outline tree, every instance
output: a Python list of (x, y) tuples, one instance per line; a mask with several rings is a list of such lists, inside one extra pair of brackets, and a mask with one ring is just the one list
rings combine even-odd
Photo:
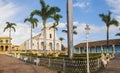
[(65, 40), (63, 37), (60, 37), (59, 40), (61, 41), (61, 45), (62, 45), (62, 41)]
[(106, 24), (107, 32), (107, 49), (108, 51), (109, 43), (109, 29), (111, 25), (113, 25), (118, 26), (119, 24), (119, 22), (115, 19), (113, 18), (112, 20), (111, 15), (112, 14), (109, 10), (108, 14), (102, 14), (104, 13), (100, 14), (99, 15), (104, 23)]
[(60, 37), (59, 39), (61, 42), (62, 52), (64, 48), (63, 49), (64, 45), (62, 45), (62, 41), (65, 40), (63, 37)]
[(10, 42), (10, 54), (12, 52), (12, 48), (11, 37), (11, 30), (13, 29), (15, 33), (16, 30), (14, 26), (16, 26), (16, 24), (14, 23), (6, 22), (7, 25), (6, 26), (4, 29), (4, 33), (8, 28), (9, 32)]
[(116, 36), (120, 36), (120, 33), (117, 33)]
[(44, 52), (45, 57), (46, 55), (46, 22), (48, 18), (51, 18), (51, 14), (52, 15), (57, 12), (60, 12), (60, 9), (57, 7), (51, 7), (47, 4), (45, 4), (44, 0), (40, 0), (41, 8), (41, 10), (34, 10), (31, 14), (32, 16), (36, 15), (41, 17), (43, 22), (44, 30), (44, 50), (43, 48)]
[[(119, 36), (120, 36), (120, 33), (118, 33), (114, 35)], [(120, 28), (119, 29), (120, 31)]]
[[(77, 35), (77, 31), (75, 29), (78, 27), (74, 25), (73, 26), (73, 34), (76, 35)], [(67, 33), (68, 33), (68, 30), (62, 30), (62, 32)]]
[(67, 22), (68, 26), (67, 24), (68, 34), (67, 32), (68, 38), (68, 50), (69, 48), (68, 52), (69, 58), (72, 58), (72, 54), (73, 44), (73, 32), (72, 34), (73, 30), (72, 27), (73, 29), (73, 25), (72, 12), (72, 0), (67, 0)]
[(25, 18), (24, 22), (28, 22), (27, 21), (31, 23), (31, 33), (30, 37), (31, 41), (31, 53), (32, 51), (32, 44), (33, 46), (32, 41), (32, 28), (33, 30), (36, 26), (37, 28), (38, 23), (37, 25), (38, 21), (37, 19), (32, 17), (31, 15), (30, 18)]
[(55, 42), (56, 44), (55, 40), (56, 42), (55, 33), (56, 31), (55, 30), (57, 30), (57, 27), (59, 24), (60, 17), (61, 18), (63, 17), (59, 14), (56, 14), (56, 13), (52, 16), (52, 20), (53, 18), (55, 22), (53, 24), (50, 28), (50, 29), (53, 28), (54, 29), (54, 41), (53, 39), (54, 45), (54, 57), (55, 55), (56, 51), (56, 47), (55, 44), (56, 46)]
[(61, 37), (58, 39), (62, 41), (61, 42), (65, 39), (62, 37)]

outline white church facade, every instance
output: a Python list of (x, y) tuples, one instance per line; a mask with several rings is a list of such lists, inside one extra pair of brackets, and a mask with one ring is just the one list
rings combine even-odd
[[(38, 51), (42, 53), (43, 53), (44, 43), (44, 32), (42, 29), (41, 33), (33, 37), (32, 40), (33, 44), (32, 42), (32, 51)], [(52, 27), (50, 30), (48, 26), (46, 29), (46, 49), (47, 53), (53, 52), (54, 48), (54, 40), (53, 42), (54, 38), (54, 30)], [(31, 42), (30, 38), (29, 40), (23, 41), (25, 42), (21, 44), (21, 47), (20, 45), (21, 50), (26, 51), (30, 51), (31, 49), (30, 44), (31, 46), (30, 40)], [(55, 33), (55, 50), (57, 51), (61, 51), (61, 42), (57, 36), (56, 35)]]

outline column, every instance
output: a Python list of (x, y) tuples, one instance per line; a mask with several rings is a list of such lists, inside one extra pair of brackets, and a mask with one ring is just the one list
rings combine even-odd
[(81, 52), (81, 50), (79, 46), (79, 55)]
[(98, 53), (97, 46), (95, 46), (95, 52)]
[(92, 48), (90, 46), (90, 53), (92, 53)]
[(116, 45), (112, 44), (112, 57), (115, 57), (115, 46)]
[(84, 48), (80, 48), (81, 53), (83, 53), (82, 49)]
[(4, 44), (3, 49), (4, 52), (6, 49)]
[(84, 47), (84, 53), (86, 53), (86, 49), (88, 48)]

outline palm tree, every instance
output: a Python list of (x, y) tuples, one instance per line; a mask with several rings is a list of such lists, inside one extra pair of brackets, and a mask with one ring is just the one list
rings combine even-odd
[(62, 41), (65, 40), (63, 37), (60, 37), (59, 39), (61, 42), (61, 46), (63, 51), (63, 48)]
[(67, 24), (68, 34), (67, 32), (68, 36), (68, 50), (69, 48), (68, 52), (69, 58), (72, 58), (72, 54), (73, 44), (73, 32), (72, 34), (73, 30), (72, 27), (73, 29), (73, 25), (72, 12), (72, 0), (67, 0), (67, 22), (68, 26)]
[(55, 33), (56, 31), (55, 30), (57, 30), (57, 27), (59, 23), (60, 18), (62, 18), (62, 16), (58, 14), (55, 14), (51, 17), (53, 18), (55, 22), (53, 24), (50, 28), (50, 29), (53, 28), (54, 29), (54, 41), (53, 39), (54, 45), (54, 57), (56, 52), (55, 49), (56, 51), (55, 42), (56, 44), (55, 40), (56, 38), (55, 37)]
[(57, 12), (60, 12), (60, 9), (57, 7), (50, 7), (47, 3), (47, 6), (44, 1), (45, 0), (40, 0), (41, 8), (41, 10), (34, 10), (31, 14), (32, 16), (36, 15), (41, 17), (43, 22), (44, 30), (44, 50), (43, 48), (44, 52), (45, 57), (46, 55), (46, 22), (48, 18), (51, 18), (51, 14), (52, 15)]
[(30, 37), (31, 41), (31, 53), (32, 51), (32, 44), (33, 46), (32, 41), (32, 28), (33, 30), (36, 26), (37, 28), (38, 23), (37, 25), (38, 21), (37, 19), (32, 17), (31, 15), (30, 18), (25, 18), (24, 22), (28, 22), (27, 21), (31, 23), (31, 33)]
[(4, 29), (4, 33), (8, 28), (9, 32), (10, 42), (10, 54), (12, 52), (12, 48), (11, 39), (11, 30), (13, 29), (15, 33), (16, 30), (14, 26), (16, 26), (16, 24), (14, 23), (6, 22), (7, 25), (6, 26)]
[(62, 41), (65, 40), (63, 37), (60, 37), (59, 40), (61, 41), (61, 45), (62, 45)]
[[(109, 11), (107, 15), (106, 13), (106, 15), (102, 13), (103, 14), (99, 14), (99, 15), (104, 23), (106, 24), (107, 32), (107, 49), (109, 45), (109, 29), (111, 25), (113, 25), (118, 26), (119, 24), (119, 23), (116, 19), (112, 19), (111, 16), (112, 13)], [(107, 50), (108, 52), (108, 49)]]
[[(74, 25), (73, 26), (73, 34), (76, 35), (77, 35), (77, 31), (75, 29), (78, 27)], [(62, 32), (67, 33), (68, 33), (68, 30), (62, 30)]]

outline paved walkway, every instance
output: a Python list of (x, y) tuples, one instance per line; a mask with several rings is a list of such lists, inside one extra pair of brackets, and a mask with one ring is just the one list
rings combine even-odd
[(32, 65), (33, 64), (26, 63), (15, 58), (6, 56), (7, 55), (0, 55), (0, 73), (58, 73), (56, 71), (52, 70), (49, 69), (44, 67)]
[(103, 68), (100, 72), (97, 73), (120, 73), (120, 54), (117, 54), (115, 58), (112, 60), (111, 61), (107, 66), (104, 70)]

